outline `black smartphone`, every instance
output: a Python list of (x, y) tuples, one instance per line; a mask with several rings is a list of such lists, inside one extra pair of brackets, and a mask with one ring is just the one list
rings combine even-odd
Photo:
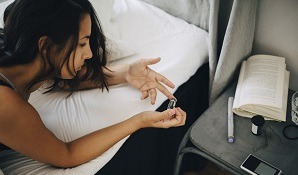
[(255, 175), (279, 175), (283, 172), (281, 170), (266, 162), (255, 156), (251, 154), (250, 154), (241, 165), (240, 167), (244, 170), (250, 174)]

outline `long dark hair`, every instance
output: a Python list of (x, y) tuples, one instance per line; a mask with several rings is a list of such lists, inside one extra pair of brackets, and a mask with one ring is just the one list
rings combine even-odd
[[(48, 36), (41, 49), (41, 56), (43, 59), (43, 67), (40, 68), (39, 73), (28, 85), (28, 89), (37, 83), (49, 78), (53, 78), (53, 83), (49, 88), (50, 91), (62, 90), (66, 85), (74, 92), (81, 81), (89, 79), (100, 85), (108, 90), (108, 86), (105, 74), (103, 73), (103, 69), (106, 65), (106, 57), (105, 38), (101, 29), (99, 21), (93, 8), (88, 0), (17, 0), (7, 8), (4, 15), (4, 27), (3, 32), (0, 37), (2, 41), (0, 44), (0, 66), (9, 66), (25, 64), (33, 62), (39, 52), (38, 42), (41, 37)], [(93, 54), (93, 58), (85, 60), (85, 65), (88, 71), (81, 77), (77, 76), (70, 80), (64, 80), (59, 77), (61, 73), (61, 69), (64, 63), (68, 62), (71, 54), (76, 49), (79, 35), (80, 23), (85, 14), (89, 14), (91, 18), (91, 24), (90, 47)], [(60, 59), (57, 63), (57, 58), (52, 57), (59, 57)]]

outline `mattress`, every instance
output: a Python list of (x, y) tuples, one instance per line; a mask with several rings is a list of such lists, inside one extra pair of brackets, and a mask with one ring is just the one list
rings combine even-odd
[[(111, 9), (111, 14), (106, 21), (102, 20), (103, 25), (103, 29), (108, 39), (109, 59), (109, 65), (128, 64), (133, 62), (141, 58), (151, 58), (160, 57), (161, 61), (155, 65), (149, 67), (169, 79), (177, 86), (173, 89), (168, 89), (173, 93), (194, 74), (202, 65), (208, 61), (208, 33), (197, 27), (171, 15), (156, 7), (142, 1), (134, 0), (114, 0)], [(140, 112), (150, 110), (155, 110), (167, 99), (164, 95), (158, 92), (155, 105), (151, 105), (150, 98), (140, 101), (141, 93), (128, 84), (111, 86), (109, 92), (101, 89), (96, 89), (85, 91), (80, 91), (67, 98), (65, 93), (60, 93), (43, 94), (43, 89), (41, 88), (31, 94), (29, 101), (37, 110), (47, 128), (53, 132), (59, 139), (68, 142), (91, 132), (111, 125), (122, 121)], [(129, 136), (117, 143), (102, 155), (86, 163), (76, 167), (63, 169), (51, 166), (31, 159), (14, 151), (5, 151), (0, 154), (0, 169), (6, 174), (53, 174), (57, 175), (68, 174), (72, 174), (89, 175), (94, 174), (104, 166), (117, 152)], [(100, 8), (94, 5), (95, 9)]]

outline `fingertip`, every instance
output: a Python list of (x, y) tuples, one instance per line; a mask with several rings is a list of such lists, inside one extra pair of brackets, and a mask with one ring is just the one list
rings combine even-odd
[(162, 59), (159, 57), (155, 58), (152, 58), (151, 60), (152, 62), (150, 63), (154, 63), (153, 64), (158, 62)]
[(175, 88), (174, 82), (173, 84), (170, 80), (170, 82), (169, 87), (174, 88)]
[(148, 92), (147, 91), (143, 91), (142, 93), (141, 100), (143, 100), (147, 98), (148, 96)]
[(176, 99), (177, 102), (177, 99), (175, 98), (176, 97), (171, 94), (168, 98), (169, 100)]
[(142, 96), (141, 99), (142, 100), (146, 99), (148, 96)]

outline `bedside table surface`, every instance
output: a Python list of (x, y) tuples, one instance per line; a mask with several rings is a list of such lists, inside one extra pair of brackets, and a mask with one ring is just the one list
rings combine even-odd
[[(285, 126), (289, 124), (294, 124), (291, 121), (291, 115), (290, 111), (291, 103), (288, 102), (287, 122), (266, 121), (263, 129), (263, 133), (259, 136), (253, 135), (251, 131), (251, 119), (249, 118), (241, 117), (234, 114), (234, 143), (227, 143), (227, 123), (228, 99), (230, 96), (234, 96), (236, 84), (234, 84), (218, 98), (206, 112), (202, 114), (192, 127), (190, 133), (190, 139), (193, 144), (203, 152), (239, 173), (240, 175), (246, 172), (240, 169), (241, 164), (250, 153), (258, 157), (282, 170), (284, 174), (293, 174), (298, 175), (298, 140), (289, 140), (284, 137), (282, 131)], [(293, 92), (290, 89), (288, 97), (292, 96)], [(295, 132), (298, 136), (298, 129), (296, 128)]]

